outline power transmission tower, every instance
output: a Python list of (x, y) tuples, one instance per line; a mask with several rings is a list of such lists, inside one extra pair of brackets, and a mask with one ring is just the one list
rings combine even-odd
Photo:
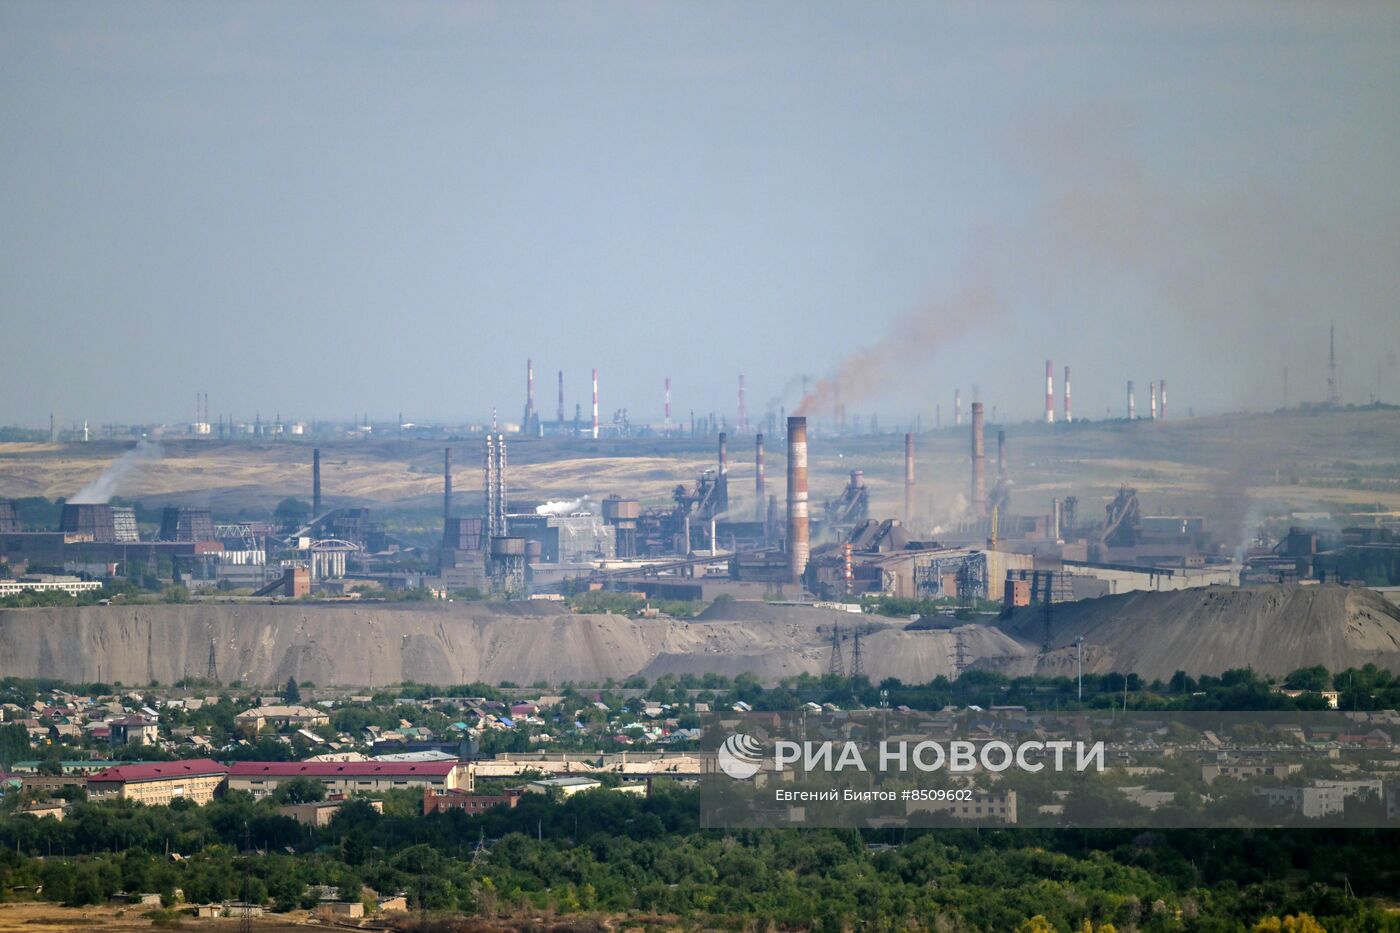
[(208, 680), (213, 684), (218, 684), (218, 677), (216, 647), (215, 640), (211, 637), (209, 644), (207, 671), (206, 675)]
[(828, 674), (838, 677), (844, 677), (844, 664), (841, 645), (841, 632), (839, 624), (834, 622), (832, 632), (831, 651), (828, 668)]
[(849, 676), (853, 679), (861, 677), (865, 674), (863, 664), (861, 645), (861, 629), (858, 625), (853, 632), (852, 662)]
[(956, 677), (960, 678), (971, 665), (972, 659), (965, 637), (965, 631), (960, 628), (954, 631), (955, 637), (954, 667)]

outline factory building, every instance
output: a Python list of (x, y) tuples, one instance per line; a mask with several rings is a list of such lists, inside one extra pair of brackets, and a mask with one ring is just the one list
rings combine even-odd
[(926, 546), (907, 541), (902, 528), (885, 522), (891, 527), (875, 530), (872, 536), (872, 550), (859, 551), (846, 544), (826, 546), (813, 556), (809, 580), (812, 591), (823, 598), (835, 599), (853, 595), (878, 594), (914, 599), (971, 599), (996, 601), (1003, 597), (1003, 582), (1010, 571), (1031, 571), (1035, 560), (1031, 555), (980, 547), (952, 547)]
[(95, 581), (85, 581), (76, 577), (45, 574), (23, 575), (13, 580), (0, 580), (0, 597), (16, 595), (26, 592), (42, 593), (47, 592), (63, 592), (73, 597), (85, 592), (93, 592), (101, 589), (102, 583)]

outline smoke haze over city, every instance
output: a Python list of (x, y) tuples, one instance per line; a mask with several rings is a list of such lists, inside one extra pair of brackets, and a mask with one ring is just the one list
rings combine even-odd
[(824, 377), (840, 376), (842, 405), (890, 420), (950, 412), (954, 387), (1015, 419), (1038, 414), (1045, 358), (1073, 366), (1078, 417), (1121, 416), (1124, 380), (1170, 380), (1177, 412), (1278, 407), (1287, 367), (1291, 402), (1326, 399), (1328, 325), (1336, 323), (1341, 401), (1396, 400), (1400, 236), (1398, 8), (1382, 5), (855, 6), (388, 4), (210, 7), (11, 4), (0, 9), (0, 207), (6, 219), (0, 263), (6, 365), (0, 368), (0, 422), (187, 420), (195, 392), (210, 393), (210, 417), (476, 419), (519, 413), (527, 356), (535, 361), (542, 411), (553, 414), (553, 373), (564, 370), (568, 411), (589, 405), (589, 370), (599, 369), (604, 417), (625, 406), (634, 420), (660, 421), (663, 379), (671, 376), (674, 418), (713, 411), (734, 419), (736, 375), (746, 373), (753, 418), (769, 399), (796, 410), (805, 373), (820, 415)]

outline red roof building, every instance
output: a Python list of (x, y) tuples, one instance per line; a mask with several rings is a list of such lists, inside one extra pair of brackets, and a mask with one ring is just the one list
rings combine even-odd
[(302, 778), (318, 781), (324, 785), (328, 792), (348, 794), (399, 789), (421, 789), (426, 787), (470, 791), (474, 790), (474, 766), (459, 761), (385, 762), (371, 761), (341, 762), (235, 762), (228, 771), (228, 789), (250, 792), (256, 796), (264, 796), (274, 791), (281, 783)]
[(110, 767), (87, 777), (87, 790), (90, 800), (129, 799), (149, 805), (167, 805), (175, 799), (189, 799), (199, 804), (208, 802), (223, 783), (229, 768), (207, 758), (180, 761), (139, 763)]

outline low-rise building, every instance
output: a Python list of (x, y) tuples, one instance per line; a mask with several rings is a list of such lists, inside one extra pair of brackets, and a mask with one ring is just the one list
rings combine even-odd
[(1007, 791), (975, 792), (967, 799), (911, 801), (906, 802), (906, 815), (911, 816), (918, 813), (945, 814), (956, 819), (1014, 824), (1018, 823), (1017, 792), (1012, 790)]
[(329, 792), (343, 795), (431, 787), (474, 791), (474, 769), (470, 764), (457, 761), (423, 762), (380, 762), (371, 760), (342, 762), (235, 762), (228, 771), (228, 789), (248, 792), (260, 797), (272, 793), (280, 784), (301, 778), (319, 781)]
[(43, 574), (21, 576), (13, 580), (0, 580), (0, 597), (16, 595), (23, 592), (64, 592), (71, 596), (76, 596), (84, 592), (94, 592), (102, 589), (102, 583), (98, 581), (84, 581), (77, 577)]
[(50, 800), (48, 801), (36, 801), (20, 808), (18, 812), (40, 818), (53, 818), (58, 821), (63, 820), (66, 812), (66, 803), (61, 800)]
[(127, 799), (150, 805), (167, 805), (176, 799), (189, 799), (200, 805), (210, 801), (224, 781), (230, 769), (208, 758), (182, 761), (141, 763), (110, 768), (89, 777), (87, 781), (88, 797), (93, 800)]
[(508, 788), (503, 794), (476, 794), (458, 790), (431, 788), (424, 788), (423, 815), (452, 810), (461, 810), (472, 815), (497, 807), (513, 808), (517, 805), (524, 791), (520, 788)]
[(1348, 797), (1381, 799), (1383, 786), (1380, 780), (1352, 780), (1348, 781), (1315, 781), (1308, 786), (1254, 788), (1254, 794), (1265, 799), (1271, 805), (1291, 809), (1296, 815), (1314, 819), (1332, 816), (1341, 816), (1345, 811), (1345, 802)]
[(524, 785), (525, 792), (547, 794), (553, 791), (557, 791), (561, 797), (567, 798), (577, 793), (597, 789), (603, 786), (601, 781), (585, 777), (575, 776), (544, 779), (530, 782)]
[(280, 731), (314, 728), (330, 724), (330, 717), (325, 711), (317, 708), (297, 705), (271, 705), (252, 708), (235, 716), (235, 727), (245, 734), (256, 734), (269, 725)]
[(1244, 780), (1262, 777), (1275, 778), (1285, 778), (1300, 771), (1302, 766), (1292, 763), (1274, 763), (1240, 762), (1238, 763), (1227, 763), (1207, 764), (1202, 766), (1202, 782), (1209, 784), (1221, 777)]
[[(328, 825), (342, 806), (348, 801), (344, 798), (318, 801), (297, 804), (288, 804), (278, 808), (279, 815), (290, 817), (302, 825), (318, 828)], [(383, 812), (383, 802), (378, 800), (372, 800), (367, 802), (377, 812)]]
[(159, 737), (159, 726), (157, 721), (142, 714), (137, 713), (108, 723), (109, 731), (108, 740), (110, 746), (117, 747), (129, 744), (145, 746), (155, 744)]

